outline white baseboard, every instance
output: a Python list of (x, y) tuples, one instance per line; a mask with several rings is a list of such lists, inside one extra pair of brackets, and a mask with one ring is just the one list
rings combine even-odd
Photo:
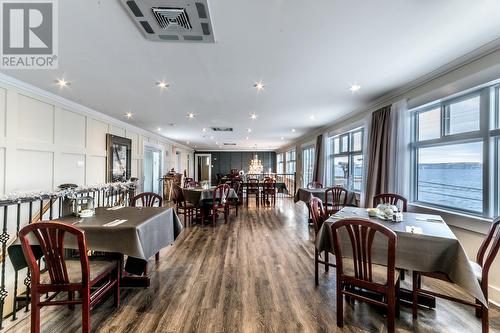
[(489, 285), (489, 301), (495, 305), (499, 307), (500, 307), (500, 287)]

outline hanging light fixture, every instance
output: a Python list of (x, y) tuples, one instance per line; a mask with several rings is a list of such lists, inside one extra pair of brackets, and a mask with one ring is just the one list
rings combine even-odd
[(263, 173), (263, 166), (261, 160), (259, 159), (257, 154), (255, 154), (253, 159), (250, 161), (248, 174), (259, 174)]

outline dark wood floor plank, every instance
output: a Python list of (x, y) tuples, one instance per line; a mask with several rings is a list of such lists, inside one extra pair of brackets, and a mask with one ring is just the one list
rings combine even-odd
[[(110, 300), (96, 308), (92, 313), (91, 318), (93, 331), (104, 332), (293, 332), (385, 332), (385, 320), (383, 312), (369, 305), (357, 302), (353, 304), (345, 303), (345, 326), (343, 330), (335, 328), (335, 273), (333, 268), (327, 275), (320, 267), (320, 287), (314, 287), (313, 236), (306, 223), (307, 213), (303, 204), (294, 204), (291, 199), (279, 199), (276, 208), (256, 208), (251, 204), (248, 209), (242, 208), (237, 219), (233, 213), (227, 225), (221, 219), (216, 227), (198, 225), (185, 229), (174, 245), (162, 250), (159, 264), (150, 260), (151, 286), (147, 289), (131, 289), (123, 291), (121, 307), (115, 310)], [(395, 323), (399, 332), (480, 332), (480, 323), (470, 308), (438, 299), (437, 310), (419, 309), (419, 321), (413, 321), (410, 308), (402, 308), (401, 318)], [(42, 332), (74, 332), (81, 328), (80, 312), (61, 307), (42, 309)], [(491, 311), (491, 332), (500, 330), (500, 311), (494, 306)], [(434, 282), (428, 287), (469, 297), (450, 285)], [(29, 320), (23, 320), (10, 331), (15, 332), (26, 332), (29, 328)]]

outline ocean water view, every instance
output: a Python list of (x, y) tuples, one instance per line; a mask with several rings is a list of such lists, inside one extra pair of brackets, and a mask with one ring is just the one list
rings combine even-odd
[(418, 186), (417, 195), (418, 201), (455, 208), (477, 212), (482, 212), (482, 204), (483, 194), (482, 179), (483, 175), (481, 163), (438, 163), (434, 164), (419, 164), (418, 171)]

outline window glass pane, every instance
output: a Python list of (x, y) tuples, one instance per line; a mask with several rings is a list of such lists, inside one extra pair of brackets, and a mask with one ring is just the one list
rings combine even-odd
[(437, 108), (432, 110), (424, 112), (418, 114), (418, 140), (420, 141), (432, 139), (436, 139), (440, 137), (441, 119), (441, 113), (439, 108)]
[(353, 173), (352, 190), (359, 192), (361, 190), (363, 171), (363, 155), (354, 155), (353, 158)]
[(333, 150), (334, 154), (338, 154), (340, 151), (340, 139), (339, 137), (335, 137), (334, 139), (333, 137), (333, 145), (334, 149)]
[(314, 159), (314, 155), (315, 149), (313, 148), (307, 148), (303, 150), (303, 182), (303, 186), (306, 187), (312, 180), (313, 182)]
[(449, 123), (448, 127), (447, 134), (454, 134), (479, 130), (480, 125), (479, 123), (480, 113), (479, 108), (480, 100), (480, 96), (475, 97), (455, 103), (451, 104), (447, 107), (447, 115), (449, 118)]
[(338, 185), (342, 186), (346, 188), (348, 187), (348, 180), (349, 168), (348, 157), (346, 156), (344, 157), (335, 157), (334, 160), (334, 185)]
[(471, 143), (422, 148), (418, 149), (418, 164), (417, 169), (418, 175), (417, 194), (418, 200), (427, 203), (476, 212), (482, 212), (483, 191), (482, 180), (483, 167), (482, 160), (482, 142)]
[(341, 152), (345, 152), (349, 151), (349, 140), (348, 142), (349, 135), (344, 135), (340, 137), (341, 145)]
[(362, 132), (354, 132), (352, 135), (352, 151), (360, 151), (362, 148)]

